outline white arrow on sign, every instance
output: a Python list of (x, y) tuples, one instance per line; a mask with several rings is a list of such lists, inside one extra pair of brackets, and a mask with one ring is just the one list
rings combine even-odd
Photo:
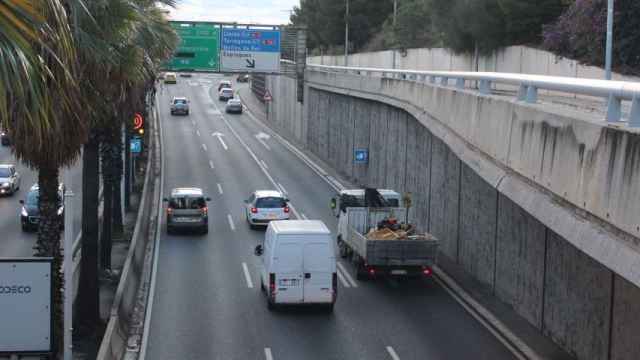
[(255, 136), (258, 141), (268, 150), (271, 150), (269, 146), (267, 145), (266, 140), (268, 140), (272, 137), (270, 135), (263, 132), (261, 132), (255, 135)]
[(223, 141), (222, 137), (225, 135), (219, 132), (215, 132), (211, 134), (213, 135), (211, 136), (217, 137), (221, 144), (225, 150), (228, 150), (228, 148), (224, 141)]

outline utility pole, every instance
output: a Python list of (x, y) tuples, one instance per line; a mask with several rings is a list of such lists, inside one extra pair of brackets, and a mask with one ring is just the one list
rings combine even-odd
[(345, 22), (345, 39), (344, 60), (344, 67), (348, 66), (348, 55), (349, 35), (349, 0), (346, 0)]
[[(393, 3), (393, 28), (394, 32), (396, 31), (397, 15), (397, 1), (399, 0), (394, 0)], [(393, 63), (392, 64), (392, 68), (395, 69), (397, 60), (396, 61), (397, 51), (397, 44), (394, 44), (394, 46), (392, 50), (392, 59)]]
[(606, 80), (611, 80), (612, 76), (612, 52), (613, 30), (613, 20), (614, 4), (614, 0), (608, 0), (607, 15), (607, 24), (606, 41), (605, 76)]

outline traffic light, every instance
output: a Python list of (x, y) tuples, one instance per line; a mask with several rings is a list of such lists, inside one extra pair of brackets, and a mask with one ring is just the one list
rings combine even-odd
[(144, 120), (143, 116), (139, 113), (135, 113), (134, 116), (133, 123), (133, 127), (134, 133), (141, 136), (144, 135)]

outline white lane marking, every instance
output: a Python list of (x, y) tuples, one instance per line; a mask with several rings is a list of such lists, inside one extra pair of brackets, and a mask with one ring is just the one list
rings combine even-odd
[(393, 360), (400, 360), (400, 358), (395, 351), (391, 346), (387, 346), (386, 349), (389, 354)]
[(191, 122), (194, 127), (196, 125), (195, 120), (192, 119)]
[(244, 262), (243, 261), (242, 265), (244, 273), (245, 278), (247, 283), (248, 288), (253, 288), (253, 284), (249, 271), (247, 264)]
[(207, 151), (207, 147), (203, 142), (202, 147), (204, 151)]
[(198, 129), (197, 131), (196, 129), (196, 133), (199, 138), (201, 135)]
[(228, 148), (226, 144), (223, 140), (222, 137), (225, 135), (223, 134), (218, 132), (214, 132), (213, 134), (212, 132), (212, 136), (217, 137), (222, 146), (223, 146), (224, 150), (228, 150)]
[(263, 139), (258, 138), (257, 140), (268, 150), (270, 151), (271, 149)]
[(299, 214), (301, 215), (302, 219), (307, 220), (308, 220), (308, 217), (303, 213)]
[(358, 286), (357, 282), (353, 279), (346, 269), (340, 262), (336, 262), (336, 263), (338, 267), (342, 272), (342, 273), (347, 281), (349, 282), (352, 287), (357, 288)]
[[(231, 125), (231, 123), (227, 120), (225, 116), (221, 116), (226, 125), (230, 130), (234, 136), (241, 144), (258, 165), (268, 179), (276, 188), (278, 187), (277, 183), (265, 168), (263, 167), (258, 158), (255, 154), (249, 147), (246, 143), (239, 135)], [(291, 202), (289, 206), (293, 214), (299, 219), (299, 214)]]
[(264, 349), (265, 355), (266, 360), (273, 360), (273, 356), (270, 347), (269, 349), (268, 347)]
[(211, 169), (215, 169), (214, 165), (211, 159), (209, 162), (209, 165)]
[(337, 269), (337, 274), (338, 278), (341, 282), (345, 288), (349, 288), (351, 287), (349, 283), (347, 282), (342, 273), (340, 269), (338, 267)]
[(235, 227), (231, 214), (229, 214), (227, 215), (229, 224), (232, 231), (235, 231)]
[(283, 185), (279, 183), (278, 182), (278, 186), (284, 194), (287, 194), (287, 192)]
[(222, 195), (223, 194), (223, 190), (221, 184), (218, 183), (217, 185), (219, 193)]
[(265, 160), (260, 160), (261, 164), (268, 170), (269, 169), (267, 165), (264, 161)]

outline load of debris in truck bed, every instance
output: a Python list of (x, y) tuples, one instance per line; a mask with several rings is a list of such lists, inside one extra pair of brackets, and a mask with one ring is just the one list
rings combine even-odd
[(397, 219), (392, 216), (381, 221), (377, 225), (377, 229), (371, 228), (369, 232), (366, 234), (366, 238), (370, 240), (434, 240), (435, 238), (430, 234), (415, 234), (415, 228), (413, 225), (404, 223), (398, 223)]

